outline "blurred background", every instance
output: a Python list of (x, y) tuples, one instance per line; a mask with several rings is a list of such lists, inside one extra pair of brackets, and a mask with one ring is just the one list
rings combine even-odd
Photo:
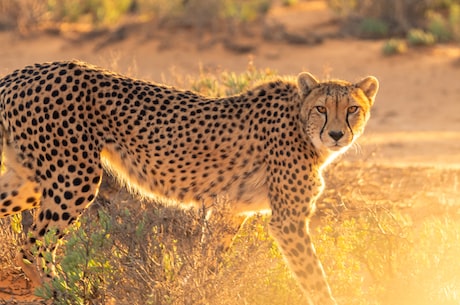
[[(222, 71), (244, 72), (250, 64), (260, 68), (269, 68), (281, 75), (293, 75), (306, 70), (324, 79), (341, 78), (353, 81), (368, 75), (376, 75), (382, 84), (369, 131), (393, 132), (392, 140), (398, 141), (397, 145), (415, 145), (423, 138), (431, 143), (431, 149), (439, 148), (429, 159), (436, 162), (460, 163), (459, 138), (450, 132), (460, 130), (460, 112), (456, 111), (460, 94), (458, 83), (460, 63), (460, 2), (456, 0), (339, 0), (317, 1), (295, 0), (63, 0), (0, 0), (0, 73), (5, 74), (30, 63), (76, 58), (137, 77), (184, 87), (189, 76)], [(425, 149), (413, 147), (411, 161), (420, 161), (418, 155), (425, 153)], [(401, 152), (394, 158), (388, 153), (391, 162), (399, 161)], [(373, 142), (389, 142), (376, 136)], [(443, 146), (443, 142), (449, 142), (455, 149)], [(412, 133), (403, 135), (399, 131)], [(431, 131), (442, 132), (432, 135)]]

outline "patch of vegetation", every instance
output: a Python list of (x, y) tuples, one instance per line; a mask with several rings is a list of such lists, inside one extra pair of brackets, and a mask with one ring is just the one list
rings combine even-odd
[[(410, 217), (395, 211), (371, 209), (356, 216), (340, 220), (336, 218), (329, 218), (323, 227), (319, 227), (316, 243), (318, 253), (326, 267), (334, 291), (341, 297), (344, 304), (454, 304), (459, 301), (458, 290), (450, 288), (459, 286), (460, 282), (456, 275), (460, 270), (453, 257), (460, 253), (460, 247), (457, 243), (453, 248), (449, 243), (459, 238), (460, 230), (456, 221), (449, 217), (438, 219), (428, 219), (418, 224), (413, 224)], [(433, 275), (432, 270), (437, 270)]]
[(224, 1), (224, 4), (222, 12), (224, 18), (229, 18), (236, 21), (245, 22), (253, 21), (267, 14), (272, 4), (272, 0), (254, 0), (250, 1), (238, 0), (232, 0), (230, 1)]
[(120, 20), (121, 17), (128, 12), (132, 4), (132, 0), (68, 0), (64, 1), (48, 0), (47, 3), (47, 13), (53, 16), (52, 17), (53, 21), (60, 22), (79, 22), (86, 21), (97, 26), (111, 24)]
[(453, 34), (447, 21), (441, 14), (432, 12), (434, 13), (429, 13), (428, 18), (428, 23), (427, 28), (428, 32), (432, 34), (436, 39), (437, 41), (442, 42), (447, 42), (452, 40), (453, 38)]
[(386, 55), (390, 55), (401, 54), (407, 52), (407, 44), (405, 40), (397, 39), (388, 39), (384, 44), (382, 48), (382, 52)]
[(197, 79), (189, 79), (189, 83), (188, 85), (193, 91), (198, 92), (204, 95), (216, 97), (228, 96), (238, 94), (245, 91), (259, 83), (277, 78), (276, 72), (270, 69), (257, 69), (252, 62), (250, 62), (245, 72), (239, 74), (232, 72), (225, 71), (219, 74), (205, 72), (201, 68), (200, 75)]
[(405, 36), (413, 29), (422, 29), (432, 34), (438, 42), (443, 42), (458, 41), (460, 38), (460, 1), (456, 0), (446, 1), (429, 1), (409, 0), (405, 1), (395, 0), (382, 1), (376, 0), (328, 0), (328, 6), (338, 14), (344, 21), (345, 31), (354, 34), (362, 36), (364, 33), (366, 38), (381, 38), (383, 34), (395, 37)]
[[(95, 216), (83, 218), (78, 228), (73, 228), (68, 238), (58, 266), (58, 276), (52, 283), (52, 289), (57, 291), (59, 304), (99, 304), (113, 300), (117, 302), (131, 302), (135, 304), (287, 304), (303, 304), (302, 294), (288, 270), (276, 245), (267, 232), (269, 218), (258, 216), (247, 222), (228, 253), (219, 253), (218, 246), (226, 222), (225, 218), (204, 219), (194, 212), (155, 207), (134, 202), (112, 202), (108, 210), (101, 210), (98, 215), (104, 219), (104, 226), (93, 220)], [(456, 220), (448, 216), (430, 218), (414, 224), (411, 217), (395, 210), (384, 209), (376, 205), (368, 209), (360, 209), (354, 213), (346, 213), (339, 217), (329, 214), (312, 231), (316, 249), (329, 277), (332, 289), (339, 302), (352, 305), (389, 304), (411, 305), (438, 304), (457, 304), (459, 287), (457, 258), (460, 253), (460, 228)], [(45, 289), (45, 296), (55, 301), (50, 290)], [(210, 234), (203, 241), (203, 224)]]
[(435, 42), (435, 37), (430, 33), (424, 31), (420, 29), (413, 29), (409, 31), (407, 35), (407, 39), (410, 45), (415, 46), (429, 46), (434, 44)]
[(191, 27), (206, 27), (213, 26), (219, 22), (223, 23), (234, 24), (249, 22), (263, 18), (269, 10), (272, 4), (272, 0), (253, 0), (249, 1), (241, 0), (191, 0), (187, 1), (173, 0), (47, 0), (26, 0), (20, 1), (0, 0), (0, 27), (19, 30), (19, 32), (25, 33), (45, 27), (51, 23), (59, 25), (64, 23), (85, 24), (95, 28), (112, 26), (120, 23), (124, 17), (130, 16), (142, 21), (152, 20), (160, 26), (166, 25)]
[(444, 11), (439, 12), (435, 10), (431, 10), (427, 12), (427, 30), (434, 35), (438, 42), (460, 41), (460, 3), (455, 3), (454, 1), (448, 5)]
[[(53, 304), (63, 305), (86, 304), (106, 304), (110, 298), (107, 294), (108, 285), (114, 280), (115, 271), (112, 266), (111, 261), (117, 258), (118, 254), (113, 246), (114, 241), (111, 237), (113, 221), (106, 212), (100, 211), (97, 216), (93, 215), (98, 220), (93, 222), (91, 218), (83, 217), (72, 226), (65, 242), (65, 247), (62, 249), (63, 253), (59, 255), (54, 269), (57, 276), (43, 286), (36, 289), (36, 295), (48, 300), (53, 300)], [(45, 239), (43, 245), (38, 244), (38, 246), (43, 246), (59, 244), (54, 231), (52, 230), (45, 235)], [(53, 252), (45, 252), (44, 257), (50, 260), (53, 256)], [(51, 269), (45, 272), (51, 272)]]
[(383, 21), (379, 19), (373, 18), (365, 18), (360, 22), (359, 29), (360, 31), (362, 36), (368, 38), (380, 38), (385, 37), (387, 36), (389, 32), (389, 28), (388, 24)]
[(299, 0), (282, 0), (282, 5), (285, 6), (293, 6), (297, 4), (298, 4)]
[(2, 250), (2, 254), (0, 257), (0, 272), (15, 265), (14, 258), (18, 250), (24, 239), (23, 234), (16, 232), (17, 228), (15, 221), (12, 216), (7, 218), (0, 219), (0, 247)]

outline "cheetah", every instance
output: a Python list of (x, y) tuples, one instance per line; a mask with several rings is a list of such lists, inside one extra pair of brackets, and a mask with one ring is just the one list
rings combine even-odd
[(226, 198), (235, 217), (266, 209), (271, 211), (270, 230), (310, 304), (336, 304), (310, 237), (308, 224), (315, 207), (315, 200), (323, 189), (322, 168), (348, 148), (364, 131), (379, 85), (376, 77), (368, 76), (355, 83), (337, 80), (321, 82), (308, 72), (301, 72), (295, 80), (280, 79), (265, 82), (242, 94), (223, 98), (210, 98), (191, 92), (128, 77), (75, 60), (32, 65), (15, 71), (0, 80), (0, 107), (3, 162), (6, 169), (0, 177), (0, 218), (38, 207), (29, 235), (16, 260), (30, 280), (39, 285), (46, 279), (37, 262), (44, 259), (40, 252), (35, 260), (30, 249), (52, 229), (59, 238), (63, 237), (65, 228), (72, 224), (94, 200), (98, 193), (104, 167), (134, 192), (154, 200), (171, 200), (181, 205), (210, 206), (219, 198)]

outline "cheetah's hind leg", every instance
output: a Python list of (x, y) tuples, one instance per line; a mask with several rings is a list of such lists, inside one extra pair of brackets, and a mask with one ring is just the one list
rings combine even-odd
[[(16, 170), (8, 169), (0, 176), (0, 218), (15, 214), (25, 210), (33, 209), (39, 205), (41, 193), (38, 184), (30, 179), (25, 178), (17, 174)], [(26, 253), (22, 250), (16, 257), (16, 263), (24, 272), (29, 279), (36, 285), (41, 283), (41, 277), (38, 271), (33, 264), (29, 263), (34, 261), (32, 255)]]
[(18, 175), (16, 171), (8, 169), (7, 171), (0, 176), (0, 218), (19, 213), (19, 212), (35, 208), (39, 205), (40, 195), (39, 185), (31, 179), (28, 179)]

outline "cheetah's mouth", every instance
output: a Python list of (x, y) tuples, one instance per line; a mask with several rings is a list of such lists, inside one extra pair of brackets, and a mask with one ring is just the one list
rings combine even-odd
[(334, 142), (329, 145), (327, 145), (328, 149), (332, 151), (339, 151), (343, 149), (348, 147), (349, 145), (349, 143), (340, 143), (339, 141), (335, 141), (337, 142)]
[(344, 146), (336, 142), (336, 143), (333, 144), (335, 145), (329, 146), (330, 151), (331, 150), (336, 151), (342, 149)]

